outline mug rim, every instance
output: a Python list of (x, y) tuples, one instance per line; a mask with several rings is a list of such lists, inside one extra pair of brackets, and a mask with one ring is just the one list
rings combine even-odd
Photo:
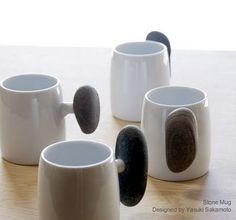
[[(39, 73), (21, 73), (23, 74), (18, 74), (7, 77), (5, 77), (2, 81), (1, 79), (0, 86), (1, 88), (9, 92), (18, 93), (39, 93), (51, 90), (56, 87), (60, 84), (60, 79), (55, 76), (49, 74)], [(4, 83), (8, 80), (9, 80), (20, 77), (26, 77), (28, 76), (32, 76), (47, 77), (52, 79), (56, 81), (55, 82), (53, 85), (40, 89), (24, 90), (16, 89), (12, 89), (5, 86)]]
[[(40, 159), (42, 159), (45, 163), (50, 165), (51, 166), (64, 169), (87, 169), (97, 167), (107, 163), (108, 162), (113, 158), (113, 149), (107, 145), (103, 143), (96, 141), (80, 139), (81, 140), (68, 140), (56, 142), (44, 148), (41, 153)], [(59, 145), (63, 145), (65, 143), (92, 143), (98, 145), (100, 145), (109, 150), (109, 156), (108, 156), (104, 159), (98, 162), (93, 163), (86, 165), (64, 165), (50, 161), (45, 156), (46, 151), (47, 151), (52, 148), (54, 148)]]
[[(167, 51), (167, 47), (163, 43), (149, 40), (145, 40), (147, 41), (135, 41), (127, 42), (119, 44), (113, 49), (114, 53), (124, 56), (133, 57), (149, 57), (161, 54), (166, 51)], [(162, 47), (161, 50), (155, 51), (157, 52), (138, 54), (132, 53), (128, 53), (119, 51), (119, 47), (128, 45), (132, 45), (133, 44), (147, 44), (152, 45), (150, 44), (157, 45), (158, 45)]]
[[(200, 104), (208, 99), (207, 93), (204, 91), (200, 89), (192, 87), (186, 86), (176, 86), (173, 85), (169, 86), (163, 86), (154, 88), (148, 91), (145, 95), (145, 100), (146, 100), (151, 103), (157, 106), (164, 107), (185, 107), (194, 106)], [(166, 104), (158, 102), (156, 102), (150, 99), (150, 94), (156, 92), (156, 91), (165, 89), (168, 88), (180, 88), (194, 90), (199, 92), (202, 93), (203, 97), (201, 100), (189, 103), (183, 104)]]

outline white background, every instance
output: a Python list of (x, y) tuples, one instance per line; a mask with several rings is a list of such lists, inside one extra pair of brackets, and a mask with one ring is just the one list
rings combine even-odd
[(120, 43), (128, 41), (137, 41), (144, 40), (148, 32), (152, 30), (158, 30), (164, 32), (169, 38), (174, 49), (222, 50), (236, 50), (236, 8), (233, 1), (223, 0), (215, 1), (207, 0), (165, 0), (161, 1), (157, 0), (92, 0), (74, 1), (68, 0), (0, 0), (0, 45), (26, 45), (49, 46), (72, 46), (95, 47), (112, 47)]

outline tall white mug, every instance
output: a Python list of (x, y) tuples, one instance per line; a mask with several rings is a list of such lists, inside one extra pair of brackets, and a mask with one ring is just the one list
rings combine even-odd
[(180, 181), (192, 179), (199, 177), (208, 172), (210, 159), (210, 125), (208, 101), (207, 94), (199, 89), (186, 87), (172, 86), (167, 86), (153, 89), (146, 93), (143, 106), (142, 121), (141, 126), (147, 141), (149, 160), (149, 175), (155, 178), (170, 181)]
[(114, 49), (111, 62), (110, 80), (111, 100), (111, 108), (113, 116), (123, 120), (132, 121), (141, 121), (142, 104), (145, 93), (149, 90), (156, 87), (167, 85), (169, 85), (170, 77), (170, 70), (168, 52), (166, 46), (162, 43), (151, 41), (146, 41), (144, 42), (132, 42), (119, 45)]
[[(8, 161), (18, 164), (29, 165), (38, 164), (42, 149), (51, 144), (65, 139), (65, 116), (70, 113), (75, 113), (76, 116), (82, 130), (86, 133), (90, 133), (97, 128), (98, 116), (94, 122), (93, 115), (86, 115), (90, 113), (95, 114), (94, 108), (99, 115), (99, 106), (98, 97), (95, 90), (92, 90), (89, 86), (78, 89), (74, 97), (74, 103), (67, 103), (63, 102), (61, 86), (60, 80), (53, 76), (42, 74), (21, 74), (4, 79), (0, 84), (0, 140), (2, 157)], [(92, 130), (88, 130), (86, 126), (91, 124), (91, 119), (93, 120), (92, 125), (93, 125)], [(88, 120), (81, 121), (81, 117), (84, 119), (88, 118)], [(82, 109), (87, 107), (85, 106), (89, 106), (89, 109)], [(94, 106), (91, 106), (91, 101)], [(94, 96), (91, 96), (92, 92)]]

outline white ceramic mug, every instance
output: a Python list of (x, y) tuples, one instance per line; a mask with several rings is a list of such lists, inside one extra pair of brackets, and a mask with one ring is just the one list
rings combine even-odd
[(146, 93), (143, 106), (142, 121), (141, 126), (147, 141), (149, 157), (149, 175), (156, 178), (169, 181), (182, 181), (196, 178), (201, 176), (208, 172), (210, 157), (210, 126), (208, 100), (206, 93), (198, 89), (186, 87), (172, 86), (167, 86), (153, 89)]
[[(80, 117), (83, 116), (85, 110), (81, 111), (81, 105), (84, 106), (84, 101), (81, 97), (81, 93), (87, 93), (88, 87), (81, 87), (76, 93), (74, 99), (74, 103), (65, 103), (63, 100), (60, 81), (55, 77), (49, 75), (39, 74), (23, 74), (21, 75), (13, 76), (3, 80), (0, 84), (0, 140), (2, 157), (8, 161), (18, 164), (31, 165), (38, 163), (42, 149), (52, 143), (65, 139), (65, 122), (64, 118), (67, 114), (76, 112), (77, 119), (83, 131), (84, 124), (89, 124), (89, 120), (82, 123)], [(94, 105), (99, 105), (99, 99)], [(95, 124), (94, 131), (97, 125), (98, 119)]]
[[(147, 160), (146, 143), (143, 135), (140, 130), (134, 127), (125, 127), (118, 136), (116, 147), (116, 156), (114, 156), (113, 151), (110, 147), (104, 144), (96, 142), (83, 140), (59, 142), (45, 148), (42, 152), (39, 165), (38, 183), (39, 205), (39, 220), (75, 220), (79, 219), (84, 220), (120, 220), (120, 201), (127, 206), (133, 206), (139, 203), (143, 196), (145, 191), (147, 178)], [(140, 163), (137, 167), (137, 161)]]
[(112, 114), (119, 119), (130, 121), (141, 121), (142, 104), (145, 93), (149, 90), (153, 88), (165, 85), (169, 85), (170, 77), (170, 73), (168, 53), (166, 46), (162, 43), (151, 41), (146, 41), (144, 42), (136, 42), (126, 43), (119, 45), (114, 49), (111, 62), (111, 76), (110, 80), (111, 100), (111, 104)]

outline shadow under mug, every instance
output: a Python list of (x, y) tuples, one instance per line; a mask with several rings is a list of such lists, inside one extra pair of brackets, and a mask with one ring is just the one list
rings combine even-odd
[(193, 179), (201, 176), (208, 172), (210, 157), (210, 125), (208, 101), (206, 93), (200, 90), (195, 88), (175, 86), (167, 86), (154, 89), (146, 93), (143, 105), (142, 121), (141, 126), (147, 141), (149, 160), (149, 175), (155, 178), (170, 181), (180, 181)]
[(88, 86), (84, 86), (78, 89), (75, 94), (73, 103), (65, 103), (63, 100), (60, 81), (56, 77), (42, 74), (21, 74), (4, 79), (0, 84), (0, 130), (1, 138), (0, 140), (2, 157), (8, 161), (18, 164), (29, 165), (38, 164), (41, 152), (43, 148), (55, 142), (65, 139), (65, 120), (64, 118), (67, 114), (74, 113), (83, 133), (90, 133), (94, 131), (98, 125), (100, 110), (99, 99), (96, 90)]
[(127, 206), (134, 206), (139, 203), (143, 196), (146, 188), (147, 174), (147, 152), (145, 139), (141, 131), (132, 125), (124, 128), (119, 134), (117, 139), (115, 156), (113, 150), (108, 146), (98, 142), (81, 140), (58, 142), (47, 147), (42, 151), (39, 166), (38, 180), (39, 196), (39, 214), (40, 220), (72, 220), (76, 219), (89, 220), (93, 219), (110, 220), (120, 220), (120, 201)]
[(114, 49), (111, 61), (110, 77), (111, 105), (112, 115), (120, 119), (130, 121), (141, 121), (141, 116), (143, 99), (146, 92), (153, 88), (166, 85), (169, 85), (170, 77), (170, 70), (168, 53), (167, 48), (165, 45), (159, 42), (149, 41), (143, 42), (133, 42), (121, 44)]

